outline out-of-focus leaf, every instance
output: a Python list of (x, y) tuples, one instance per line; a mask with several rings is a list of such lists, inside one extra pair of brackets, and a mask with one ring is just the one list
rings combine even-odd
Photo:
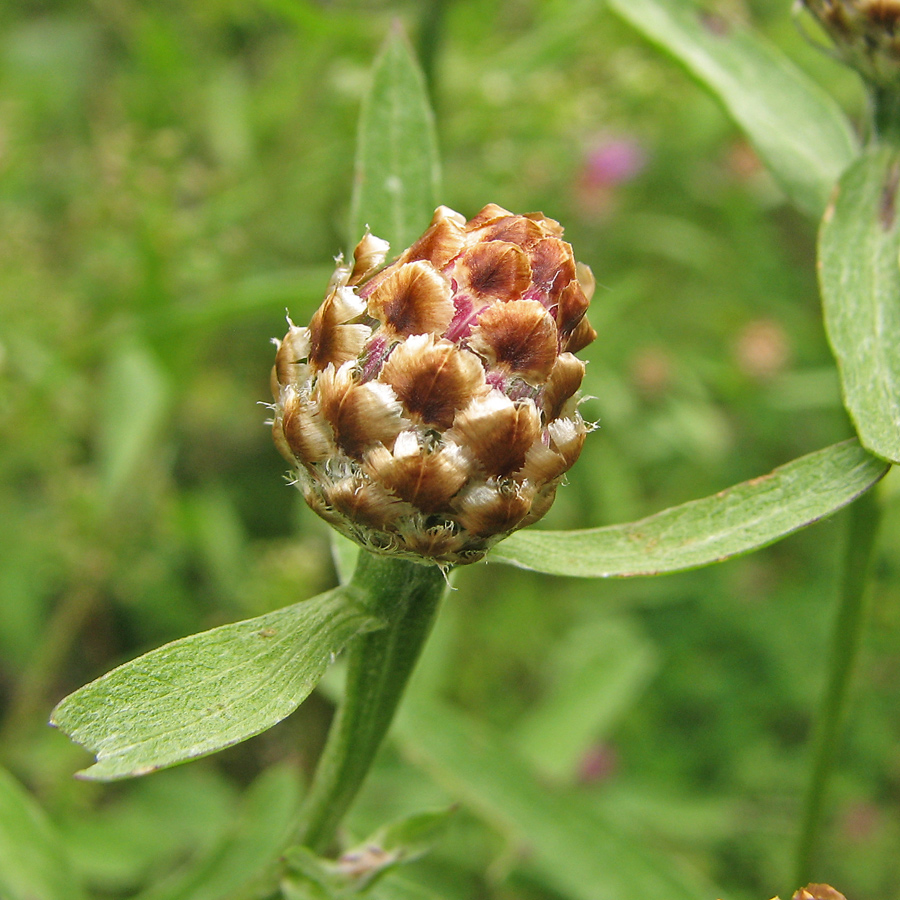
[(287, 844), (295, 817), (300, 794), (298, 775), (294, 767), (284, 765), (268, 768), (248, 789), (226, 837), (211, 853), (184, 871), (138, 895), (137, 900), (223, 900), (244, 895), (246, 889), (271, 870)]
[(359, 845), (343, 853), (336, 863), (336, 869), (360, 889), (372, 884), (397, 866), (414, 861), (432, 849), (444, 834), (455, 811), (455, 806), (448, 809), (433, 810), (414, 814), (382, 827)]
[(654, 653), (652, 645), (624, 619), (605, 619), (589, 625), (577, 625), (568, 637), (556, 644), (549, 664), (551, 684), (540, 703), (532, 707), (515, 732), (515, 742), (520, 751), (540, 772), (561, 780), (572, 780), (577, 773), (579, 765), (591, 748), (631, 704), (643, 688), (654, 669)]
[(427, 888), (394, 873), (391, 873), (377, 883), (367, 895), (374, 900), (442, 900), (439, 896)]
[(895, 463), (900, 462), (900, 264), (900, 228), (897, 205), (900, 180), (900, 151), (889, 147), (872, 147), (842, 176), (836, 198), (824, 217), (819, 238), (820, 278), (827, 332), (840, 369), (844, 399), (865, 448)]
[(262, 732), (290, 714), (311, 691), (335, 654), (355, 635), (374, 626), (374, 622), (346, 592), (339, 589), (280, 610), (177, 640), (123, 665), (65, 698), (55, 709), (51, 721), (75, 741), (97, 754), (97, 763), (81, 774), (88, 778), (108, 780), (143, 774), (183, 761), (203, 756)]
[(395, 734), (404, 755), (427, 771), (451, 793), (520, 843), (530, 869), (555, 891), (574, 900), (619, 900), (624, 897), (639, 897), (643, 900), (697, 900), (710, 897), (710, 890), (680, 870), (677, 860), (647, 847), (645, 843), (623, 835), (574, 792), (550, 790), (541, 784), (531, 769), (502, 737), (467, 719), (446, 705), (409, 698), (400, 712)]
[(188, 859), (205, 858), (220, 842), (233, 821), (238, 798), (230, 780), (210, 767), (197, 766), (176, 768), (133, 784), (129, 789), (107, 798), (87, 815), (82, 805), (67, 811), (59, 827), (69, 855), (86, 885), (102, 896), (130, 896), (151, 879)]
[(792, 201), (809, 213), (818, 216), (825, 207), (833, 185), (858, 151), (851, 125), (836, 103), (774, 47), (748, 29), (702, 13), (690, 0), (609, 0), (610, 7), (649, 39), (670, 53), (721, 100), (730, 115), (746, 134), (761, 157)]
[(139, 467), (157, 435), (167, 408), (169, 391), (163, 371), (148, 349), (138, 343), (127, 343), (111, 358), (107, 371), (106, 395), (100, 427), (100, 455), (103, 486), (107, 500), (113, 499), (131, 482), (139, 480)]
[(21, 785), (5, 769), (0, 769), (0, 896), (5, 900), (79, 900), (83, 894), (66, 857), (58, 835), (40, 807)]
[(298, 891), (323, 892), (326, 897), (336, 896), (344, 898), (369, 892), (375, 884), (400, 865), (414, 861), (429, 851), (445, 832), (456, 807), (414, 814), (380, 828), (359, 844), (345, 851), (336, 859), (321, 858), (304, 846), (295, 846), (288, 849), (284, 856), (288, 871), (287, 878)]
[(574, 531), (549, 531), (527, 530), (513, 534), (493, 550), (489, 558), (550, 574), (597, 577), (652, 575), (700, 567), (755, 550), (834, 513), (873, 486), (887, 472), (888, 465), (862, 449), (856, 440), (849, 440), (802, 457), (768, 473), (705, 498), (674, 507), (633, 523)]
[(435, 128), (424, 79), (408, 42), (400, 27), (395, 25), (374, 65), (371, 86), (364, 102), (358, 132), (354, 190), (351, 204), (350, 239), (354, 245), (368, 226), (374, 234), (390, 242), (394, 253), (399, 253), (416, 239), (427, 225), (431, 212), (438, 203), (440, 168)]

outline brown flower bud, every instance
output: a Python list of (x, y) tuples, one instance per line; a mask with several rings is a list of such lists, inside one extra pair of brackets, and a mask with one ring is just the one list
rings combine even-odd
[(900, 88), (900, 0), (798, 0), (822, 25), (834, 42), (836, 53), (844, 63), (854, 68), (872, 85), (883, 88)]
[(272, 376), (275, 444), (297, 472), (296, 481), (310, 506), (335, 527), (368, 549), (447, 565), (475, 562), (499, 539), (541, 517), (549, 509), (560, 481), (579, 456), (588, 427), (576, 408), (585, 365), (572, 354), (597, 336), (584, 316), (595, 284), (588, 268), (577, 263), (558, 223), (537, 214), (519, 217), (491, 203), (470, 221), (446, 207), (439, 207), (426, 233), (384, 269), (387, 243), (367, 233), (356, 249), (352, 265), (339, 260), (325, 299), (306, 329), (291, 325), (278, 350)]

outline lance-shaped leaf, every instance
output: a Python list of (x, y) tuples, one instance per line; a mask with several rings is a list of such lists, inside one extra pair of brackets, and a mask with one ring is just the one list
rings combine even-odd
[(900, 151), (892, 147), (870, 147), (842, 178), (834, 201), (823, 219), (819, 239), (820, 281), (828, 336), (838, 363), (845, 402), (864, 447), (893, 462), (900, 462), (900, 264), (900, 226), (898, 222), (897, 193), (900, 180)]
[(759, 155), (792, 201), (816, 217), (823, 211), (834, 183), (858, 152), (851, 125), (836, 103), (773, 46), (743, 27), (704, 15), (689, 0), (609, 0), (610, 8), (679, 61), (720, 99), (727, 111), (752, 142)]
[(377, 626), (348, 591), (338, 589), (274, 612), (177, 640), (119, 667), (68, 696), (56, 708), (50, 721), (75, 741), (96, 754), (98, 762), (81, 774), (90, 779), (108, 780), (144, 774), (227, 747), (266, 730), (290, 714), (313, 689), (331, 660), (354, 635)]
[(855, 439), (801, 457), (763, 476), (739, 484), (714, 495), (674, 507), (632, 523), (583, 530), (563, 531), (524, 530), (509, 537), (493, 550), (489, 558), (550, 574), (596, 577), (654, 575), (699, 567), (758, 549), (837, 511), (874, 485), (887, 471), (888, 465), (863, 450)]
[(374, 234), (390, 242), (394, 252), (398, 253), (411, 244), (424, 230), (438, 201), (440, 168), (434, 121), (423, 76), (405, 36), (396, 26), (389, 36), (373, 68), (371, 86), (363, 104), (358, 133), (354, 188), (351, 206), (350, 239), (355, 244), (368, 226)]

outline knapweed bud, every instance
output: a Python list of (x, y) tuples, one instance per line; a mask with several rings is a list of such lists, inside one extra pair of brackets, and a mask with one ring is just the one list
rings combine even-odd
[(900, 0), (798, 0), (822, 25), (834, 42), (837, 55), (844, 62), (857, 70), (867, 82), (878, 88), (900, 88)]
[(516, 215), (490, 204), (470, 221), (444, 206), (437, 209), (429, 229), (393, 263), (382, 269), (389, 246), (369, 233), (358, 244), (351, 265), (339, 260), (328, 294), (307, 327), (291, 326), (278, 348), (273, 374), (275, 444), (297, 472), (296, 481), (311, 508), (343, 533), (370, 550), (448, 565), (475, 562), (500, 538), (539, 519), (549, 509), (560, 481), (579, 455), (588, 427), (576, 408), (585, 365), (573, 355), (597, 336), (585, 316), (594, 283), (589, 269), (576, 263), (558, 223), (539, 214)]

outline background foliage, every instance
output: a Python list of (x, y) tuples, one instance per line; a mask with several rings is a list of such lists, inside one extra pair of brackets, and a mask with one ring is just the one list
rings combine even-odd
[[(599, 282), (591, 317), (601, 336), (588, 350), (587, 411), (601, 423), (547, 519), (548, 526), (570, 529), (628, 521), (723, 488), (851, 435), (824, 335), (814, 270), (815, 224), (792, 209), (713, 99), (595, 1), (464, 0), (424, 4), (206, 0), (200, 3), (17, 2), (0, 7), (0, 763), (0, 896), (177, 898), (244, 896), (280, 839), (330, 720), (330, 695), (320, 690), (287, 722), (214, 758), (113, 787), (71, 780), (88, 757), (44, 724), (57, 699), (115, 664), (177, 636), (287, 606), (335, 583), (326, 530), (278, 477), (283, 468), (264, 426), (272, 335), (282, 333), (285, 306), (299, 323), (319, 304), (335, 252), (346, 246), (356, 121), (370, 63), (394, 16), (404, 17), (430, 74), (444, 165), (443, 203), (471, 215), (489, 201), (555, 216)], [(413, 689), (413, 698), (348, 824), (358, 838), (392, 817), (458, 800), (464, 804), (436, 850), (409, 868), (409, 877), (445, 898), (591, 898), (596, 825), (636, 840), (710, 884), (708, 895), (750, 899), (790, 891), (791, 863), (840, 554), (843, 514), (750, 557), (670, 578), (604, 582), (551, 578), (492, 564), (460, 572)], [(815, 878), (837, 884), (854, 900), (900, 896), (900, 715), (897, 710), (900, 524), (890, 476), (871, 621)], [(760, 0), (716, 9), (751, 20), (860, 119), (862, 96), (854, 77), (815, 52), (793, 30), (786, 3)]]

